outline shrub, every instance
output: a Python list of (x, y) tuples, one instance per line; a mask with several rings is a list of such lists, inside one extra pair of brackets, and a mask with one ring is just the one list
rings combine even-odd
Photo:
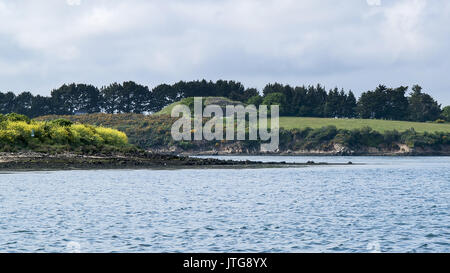
[(117, 146), (124, 146), (128, 144), (128, 138), (126, 134), (122, 132), (113, 129), (107, 128), (99, 127), (95, 129), (96, 133), (104, 140), (104, 144), (108, 145)]
[(52, 126), (51, 128), (50, 126), (49, 136), (51, 140), (52, 144), (68, 144), (69, 142), (69, 131), (66, 127)]
[(250, 97), (247, 102), (247, 104), (254, 105), (258, 107), (258, 106), (262, 104), (263, 100), (264, 100), (262, 96), (258, 95), (255, 96), (251, 97)]
[(387, 143), (391, 144), (400, 140), (400, 135), (398, 131), (394, 130), (392, 131), (385, 131), (383, 137), (384, 135), (384, 142)]
[(23, 121), (28, 123), (30, 122), (30, 118), (27, 117), (27, 116), (15, 113), (10, 113), (5, 116), (7, 120), (14, 122), (17, 121)]
[(36, 123), (28, 123), (24, 121), (18, 121), (12, 122), (8, 120), (1, 131), (5, 131), (5, 134), (9, 134), (9, 143), (19, 145), (25, 146), (31, 139), (35, 137), (36, 132), (40, 132), (41, 128), (40, 124)]
[(194, 146), (193, 142), (185, 141), (181, 141), (177, 143), (179, 147), (183, 149), (184, 150), (188, 150), (193, 148)]
[(65, 149), (76, 149), (80, 147), (87, 146), (91, 147), (90, 150), (98, 150), (106, 145), (121, 148), (128, 146), (128, 139), (125, 133), (113, 129), (80, 124), (73, 124), (70, 120), (59, 119), (48, 122), (37, 121), (31, 120), (24, 116), (15, 114), (5, 115), (0, 116), (0, 151), (8, 151), (17, 149), (29, 149), (37, 151), (61, 151)]
[(79, 145), (101, 145), (105, 144), (105, 140), (98, 134), (95, 127), (94, 126), (79, 124), (75, 124), (70, 127), (71, 137), (71, 139), (72, 143), (78, 146)]
[(339, 130), (338, 135), (337, 133), (333, 140), (334, 143), (338, 143), (350, 146), (352, 141), (352, 135), (350, 131), (346, 130)]
[(309, 139), (315, 141), (327, 141), (332, 139), (336, 136), (337, 132), (337, 130), (336, 126), (325, 126), (327, 127), (322, 127), (322, 128), (311, 131), (310, 132), (307, 137)]
[(448, 122), (450, 122), (450, 106), (446, 106), (442, 111), (442, 115), (443, 119), (444, 119)]
[(58, 119), (50, 121), (51, 124), (54, 125), (65, 127), (68, 127), (72, 125), (73, 123), (72, 121), (65, 119)]

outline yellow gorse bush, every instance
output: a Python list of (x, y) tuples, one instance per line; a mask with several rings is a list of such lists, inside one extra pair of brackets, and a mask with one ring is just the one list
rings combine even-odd
[(4, 129), (0, 129), (0, 144), (1, 142), (8, 143), (14, 143), (15, 140), (20, 136), (18, 132), (14, 130)]
[(128, 138), (126, 134), (117, 130), (111, 129), (112, 128), (97, 127), (96, 130), (97, 134), (104, 140), (106, 144), (115, 145), (124, 145), (128, 143)]
[(72, 137), (72, 139), (73, 143), (80, 144), (94, 144), (96, 145), (105, 143), (97, 133), (94, 127), (81, 124), (74, 124), (69, 127)]
[(16, 144), (19, 142), (27, 142), (33, 138), (33, 135), (37, 135), (43, 131), (42, 123), (38, 122), (33, 122), (29, 123), (22, 121), (14, 121), (16, 122), (4, 121), (0, 127), (0, 141), (5, 142), (11, 144)]
[(50, 127), (49, 128), (49, 136), (51, 141), (56, 144), (68, 144), (71, 142), (70, 139), (70, 134), (68, 128), (56, 126), (52, 126)]
[(89, 145), (101, 146), (99, 145), (124, 146), (128, 144), (128, 139), (125, 133), (119, 131), (114, 129), (81, 124), (72, 124), (68, 126), (64, 126), (50, 122), (42, 122), (33, 120), (29, 122), (23, 121), (15, 121), (5, 120), (0, 123), (0, 144), (19, 145), (25, 146), (31, 142), (36, 143), (55, 144), (76, 146)]

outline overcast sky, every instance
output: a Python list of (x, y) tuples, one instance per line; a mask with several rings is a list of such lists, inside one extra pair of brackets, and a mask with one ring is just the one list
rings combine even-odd
[(116, 81), (132, 80), (151, 87), (160, 83), (171, 83), (181, 80), (205, 79), (210, 80), (224, 79), (241, 81), (245, 86), (261, 88), (270, 81), (294, 85), (322, 83), (329, 89), (336, 86), (354, 90), (358, 94), (381, 84), (392, 86), (420, 84), (443, 104), (450, 105), (450, 1), (445, 0), (246, 0), (54, 0), (0, 0), (0, 91), (30, 91), (35, 94), (48, 95), (52, 89), (64, 83), (79, 82), (101, 86)]

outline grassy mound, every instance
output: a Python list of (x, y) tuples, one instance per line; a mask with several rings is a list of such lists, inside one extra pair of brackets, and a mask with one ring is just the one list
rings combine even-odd
[[(223, 110), (228, 105), (240, 105), (244, 104), (242, 102), (234, 101), (224, 97), (204, 97), (203, 100), (203, 107), (210, 105), (217, 105), (221, 107)], [(178, 105), (186, 105), (190, 108), (192, 113), (193, 113), (194, 105), (194, 99), (195, 98), (191, 97), (190, 98), (186, 98), (179, 101), (171, 104), (164, 108), (160, 111), (154, 114), (155, 115), (157, 116), (162, 115), (168, 115), (170, 116), (174, 107)]]

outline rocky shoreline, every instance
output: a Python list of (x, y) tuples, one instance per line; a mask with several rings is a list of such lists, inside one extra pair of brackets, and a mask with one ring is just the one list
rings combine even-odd
[(245, 147), (239, 143), (234, 143), (229, 145), (225, 145), (217, 149), (208, 149), (207, 147), (198, 149), (191, 149), (185, 150), (175, 146), (169, 148), (165, 147), (156, 147), (151, 150), (153, 152), (170, 155), (195, 156), (211, 156), (218, 155), (222, 156), (231, 155), (269, 155), (292, 156), (450, 156), (450, 146), (440, 145), (442, 146), (424, 148), (420, 147), (412, 148), (398, 142), (395, 147), (389, 148), (361, 147), (357, 149), (352, 149), (343, 145), (335, 144), (324, 150), (317, 149), (311, 150), (299, 150), (281, 149), (275, 152), (269, 153), (261, 153), (257, 148), (250, 149)]
[(353, 163), (343, 164), (334, 164), (309, 162), (303, 163), (269, 162), (245, 161), (220, 160), (216, 159), (204, 159), (181, 156), (157, 154), (146, 152), (142, 152), (131, 154), (106, 154), (86, 155), (71, 153), (55, 154), (51, 154), (28, 152), (22, 152), (18, 153), (0, 153), (0, 171), (35, 171), (58, 170), (78, 170), (101, 169), (172, 169), (195, 168), (276, 168), (297, 167), (331, 165), (347, 165)]

